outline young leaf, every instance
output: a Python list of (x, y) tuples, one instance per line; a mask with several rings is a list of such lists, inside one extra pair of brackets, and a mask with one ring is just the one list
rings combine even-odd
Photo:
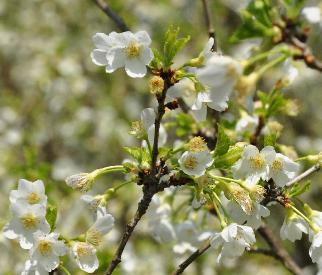
[(289, 192), (289, 197), (294, 197), (298, 196), (302, 194), (310, 189), (311, 182), (309, 181), (304, 182), (306, 183), (298, 183), (294, 184)]
[(224, 130), (224, 127), (219, 124), (218, 125), (218, 130), (217, 141), (216, 146), (214, 152), (214, 156), (220, 156), (224, 154), (228, 151), (230, 144), (230, 140), (228, 136), (226, 134)]
[(238, 146), (232, 146), (234, 147), (230, 147), (227, 153), (223, 155), (215, 157), (214, 161), (213, 166), (217, 168), (228, 168), (230, 167), (240, 158), (243, 151), (243, 148)]
[(266, 135), (264, 138), (264, 146), (271, 146), (275, 147), (276, 142), (277, 138), (276, 134), (272, 133), (273, 134)]
[(179, 30), (179, 28), (174, 28), (176, 27), (171, 26), (168, 30), (165, 35), (165, 39), (163, 51), (163, 65), (166, 69), (170, 67), (172, 64), (175, 56), (186, 44), (190, 39), (190, 35), (184, 38), (178, 38)]
[(50, 226), (52, 232), (55, 229), (57, 216), (57, 207), (51, 204), (48, 204), (47, 207), (46, 215), (46, 219)]

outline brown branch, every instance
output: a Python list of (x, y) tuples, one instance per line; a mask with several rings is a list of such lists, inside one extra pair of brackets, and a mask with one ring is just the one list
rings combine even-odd
[(252, 248), (247, 252), (254, 254), (261, 254), (267, 256), (272, 257), (278, 260), (280, 259), (278, 257), (274, 251), (270, 249), (258, 248)]
[(197, 250), (192, 254), (184, 261), (180, 264), (178, 268), (173, 274), (174, 275), (182, 274), (186, 268), (200, 256), (205, 252), (211, 247), (210, 241), (208, 241), (204, 247)]
[(110, 264), (108, 269), (106, 273), (104, 274), (108, 275), (112, 274), (114, 270), (118, 265), (121, 261), (121, 258), (126, 245), (135, 228), (137, 224), (141, 219), (142, 217), (146, 212), (148, 208), (154, 194), (152, 193), (144, 193), (143, 197), (139, 203), (138, 206), (137, 210), (132, 221), (126, 225), (125, 231), (123, 235), (120, 243), (111, 263)]
[(321, 165), (319, 163), (317, 164), (316, 164), (308, 169), (298, 176), (296, 177), (292, 180), (286, 184), (286, 186), (290, 186), (291, 185), (302, 180), (315, 172), (319, 171), (321, 169)]
[(203, 6), (203, 10), (205, 19), (205, 22), (209, 37), (213, 37), (214, 39), (214, 44), (212, 48), (213, 51), (215, 51), (217, 50), (216, 35), (212, 22), (211, 12), (210, 11), (208, 3), (208, 0), (201, 0)]
[(279, 239), (278, 239), (270, 228), (266, 226), (261, 226), (258, 230), (259, 233), (267, 243), (270, 247), (272, 251), (276, 256), (273, 256), (277, 259), (293, 274), (298, 275), (302, 275), (304, 274), (300, 268), (290, 256), (283, 246), (283, 245)]
[(93, 0), (94, 3), (110, 18), (116, 25), (120, 30), (124, 32), (129, 30), (129, 28), (121, 17), (110, 8), (109, 4), (108, 4), (103, 0)]
[(294, 58), (295, 59), (303, 60), (309, 68), (322, 72), (322, 63), (316, 59), (309, 48), (306, 43), (304, 43), (295, 37), (291, 37), (291, 44), (298, 48), (302, 53), (303, 54), (295, 55)]

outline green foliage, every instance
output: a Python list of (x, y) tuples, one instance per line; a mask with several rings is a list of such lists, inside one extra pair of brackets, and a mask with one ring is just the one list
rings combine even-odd
[(244, 39), (255, 37), (259, 37), (272, 36), (276, 34), (274, 27), (272, 23), (272, 4), (270, 0), (255, 0), (251, 1), (247, 8), (241, 12), (243, 22), (242, 24), (231, 37), (231, 42), (237, 42)]
[(274, 133), (267, 135), (264, 137), (264, 146), (271, 146), (275, 147), (277, 138), (277, 135)]
[(230, 167), (240, 158), (243, 151), (243, 147), (237, 146), (233, 146), (229, 148), (228, 152), (222, 155), (215, 157), (214, 160), (213, 166), (217, 168), (228, 168)]
[(303, 183), (295, 183), (291, 188), (288, 194), (290, 198), (291, 197), (296, 197), (306, 192), (310, 189), (311, 183), (310, 181), (307, 181)]
[(274, 88), (270, 93), (266, 93), (258, 90), (257, 94), (262, 104), (262, 107), (256, 110), (263, 116), (263, 117), (268, 118), (281, 112), (282, 112), (286, 105), (287, 101), (282, 93), (281, 89)]
[(299, 15), (300, 11), (304, 5), (305, 4), (305, 0), (283, 0), (282, 3), (285, 6), (287, 15), (290, 18), (294, 19)]
[(147, 148), (139, 147), (124, 147), (124, 150), (136, 160), (142, 166), (149, 166), (151, 161), (151, 157), (148, 149)]
[(171, 25), (165, 35), (165, 40), (163, 50), (163, 65), (165, 69), (169, 68), (173, 63), (173, 60), (176, 55), (186, 44), (190, 39), (190, 36), (189, 36), (182, 38), (178, 38), (179, 30), (180, 30), (178, 27), (176, 28), (172, 26)]
[(176, 129), (176, 135), (179, 137), (183, 137), (189, 135), (193, 130), (194, 121), (192, 117), (190, 115), (183, 113), (179, 113), (176, 117), (177, 128)]
[(56, 226), (57, 212), (57, 207), (52, 204), (48, 204), (47, 207), (46, 215), (46, 219), (50, 226), (51, 231), (55, 230)]
[(215, 146), (214, 155), (215, 157), (218, 156), (224, 155), (228, 150), (230, 145), (230, 140), (228, 136), (226, 134), (222, 125), (218, 124), (218, 131), (216, 147)]

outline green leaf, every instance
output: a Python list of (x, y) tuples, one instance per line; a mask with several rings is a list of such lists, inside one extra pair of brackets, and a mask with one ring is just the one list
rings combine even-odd
[(286, 9), (286, 13), (288, 17), (288, 18), (295, 19), (299, 14), (301, 10), (305, 3), (305, 0), (283, 0), (282, 2), (284, 5)]
[(300, 195), (309, 190), (311, 185), (311, 183), (309, 180), (303, 183), (295, 183), (292, 187), (289, 192), (289, 197), (295, 197)]
[(250, 2), (246, 9), (241, 12), (243, 23), (235, 32), (232, 36), (231, 39), (232, 42), (237, 42), (244, 39), (255, 37), (259, 37), (272, 36), (276, 34), (274, 28), (272, 21), (273, 21), (272, 14), (272, 5), (271, 1), (267, 0), (255, 0)]
[(214, 155), (215, 157), (218, 156), (224, 155), (228, 150), (230, 145), (230, 140), (228, 136), (226, 134), (223, 126), (219, 124), (218, 125), (218, 131), (216, 147), (215, 146)]
[(152, 48), (153, 53), (154, 55), (154, 59), (151, 61), (150, 66), (154, 69), (158, 69), (164, 65), (162, 63), (163, 57), (159, 51), (155, 48)]
[(139, 147), (124, 147), (124, 150), (136, 160), (137, 160), (139, 164), (145, 166), (149, 166), (150, 164), (151, 159), (149, 151), (147, 148)]
[(57, 207), (51, 204), (48, 204), (47, 207), (46, 215), (46, 219), (50, 226), (51, 231), (55, 230), (56, 225), (57, 213)]
[(213, 166), (216, 168), (229, 168), (240, 158), (243, 151), (243, 147), (237, 146), (233, 146), (231, 147), (230, 147), (227, 153), (223, 155), (215, 157), (214, 160)]
[(273, 134), (266, 135), (264, 138), (264, 146), (271, 146), (275, 147), (277, 138), (277, 135), (273, 133)]
[(184, 38), (178, 38), (179, 30), (179, 28), (176, 28), (172, 26), (171, 25), (165, 35), (165, 40), (163, 50), (163, 65), (166, 69), (170, 67), (173, 63), (173, 60), (176, 55), (186, 44), (190, 39), (190, 35)]

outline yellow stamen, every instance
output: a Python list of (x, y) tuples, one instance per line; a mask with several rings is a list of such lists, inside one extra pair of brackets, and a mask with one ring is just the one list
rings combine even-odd
[(283, 166), (283, 164), (281, 160), (277, 159), (275, 159), (272, 164), (272, 168), (273, 170), (278, 171), (282, 170)]
[(38, 245), (38, 249), (41, 255), (45, 256), (46, 255), (50, 253), (52, 249), (52, 242), (47, 240), (41, 240)]
[(93, 228), (91, 229), (89, 229), (86, 234), (86, 241), (91, 244), (95, 246), (99, 246), (102, 241), (103, 237), (103, 236), (100, 231), (97, 230)]
[(26, 215), (21, 217), (20, 220), (23, 226), (27, 229), (32, 229), (36, 228), (36, 227), (40, 221), (39, 218), (34, 215), (30, 213), (26, 214)]
[(79, 257), (80, 255), (80, 257), (89, 255), (89, 246), (87, 244), (83, 243), (78, 243), (80, 244), (77, 244), (76, 252)]
[(260, 154), (258, 154), (255, 156), (250, 158), (251, 163), (251, 167), (255, 169), (261, 169), (263, 168), (265, 164), (265, 160), (263, 158)]
[(192, 169), (196, 168), (196, 167), (198, 163), (195, 157), (191, 156), (188, 156), (184, 161), (184, 163), (183, 163), (186, 168), (188, 169)]
[(31, 204), (35, 204), (39, 203), (40, 199), (40, 197), (37, 193), (33, 192), (32, 192), (28, 194), (27, 199), (28, 203)]
[(137, 42), (135, 41), (131, 41), (133, 42), (130, 42), (126, 49), (125, 49), (127, 57), (129, 58), (133, 58), (139, 56), (140, 50), (141, 45)]
[(188, 144), (189, 150), (195, 152), (200, 152), (206, 150), (206, 145), (205, 141), (202, 137), (198, 136), (191, 139)]

